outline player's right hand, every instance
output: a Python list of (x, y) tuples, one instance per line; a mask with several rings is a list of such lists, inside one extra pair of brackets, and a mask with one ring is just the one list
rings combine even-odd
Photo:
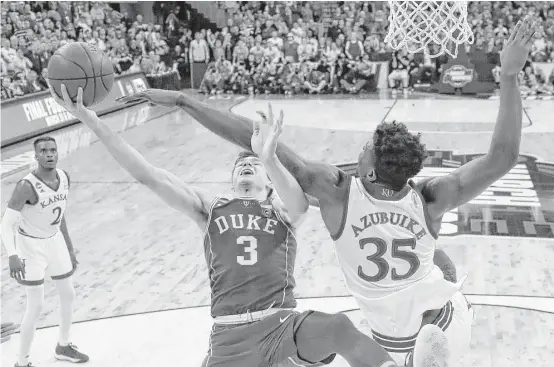
[(66, 85), (62, 84), (61, 89), (63, 99), (59, 98), (51, 86), (49, 87), (53, 98), (58, 104), (66, 109), (70, 113), (85, 124), (97, 117), (96, 113), (83, 105), (83, 92), (82, 87), (78, 89), (77, 97), (77, 101), (73, 102), (67, 91)]
[(269, 102), (268, 107), (268, 112), (267, 114), (261, 111), (256, 111), (262, 118), (262, 122), (261, 127), (258, 121), (253, 121), (253, 134), (251, 140), (251, 145), (253, 152), (257, 154), (262, 161), (275, 157), (278, 140), (282, 132), (284, 115), (281, 109), (279, 116), (275, 121), (271, 105)]
[(20, 280), (25, 279), (25, 269), (24, 264), (21, 260), (18, 255), (13, 255), (9, 257), (9, 261), (10, 275), (13, 279)]
[(177, 106), (178, 97), (181, 95), (181, 92), (175, 91), (171, 91), (159, 89), (146, 89), (146, 90), (116, 99), (117, 102), (124, 103), (132, 103), (144, 101), (147, 101), (154, 104), (163, 106), (168, 107), (173, 107)]

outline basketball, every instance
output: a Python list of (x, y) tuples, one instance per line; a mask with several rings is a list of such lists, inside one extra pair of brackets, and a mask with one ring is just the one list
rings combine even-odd
[(81, 42), (75, 42), (66, 45), (58, 49), (51, 58), (48, 64), (48, 80), (57, 95), (62, 99), (61, 85), (65, 84), (70, 97), (75, 103), (79, 87), (83, 88), (83, 104), (88, 107), (95, 105), (103, 101), (110, 92), (114, 82), (114, 72), (111, 60), (101, 51), (94, 46)]

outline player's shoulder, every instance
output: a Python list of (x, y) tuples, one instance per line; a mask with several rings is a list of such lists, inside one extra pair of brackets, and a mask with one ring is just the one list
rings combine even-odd
[(57, 170), (60, 178), (65, 176), (66, 179), (68, 184), (68, 188), (71, 184), (71, 181), (70, 176), (66, 170), (58, 168)]
[(8, 204), (9, 208), (21, 210), (24, 204), (29, 204), (34, 205), (38, 199), (38, 195), (30, 180), (26, 178), (24, 178), (17, 182), (9, 202)]

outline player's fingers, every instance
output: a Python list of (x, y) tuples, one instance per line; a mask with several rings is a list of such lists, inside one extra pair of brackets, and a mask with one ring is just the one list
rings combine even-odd
[(73, 105), (73, 103), (67, 91), (65, 84), (62, 84), (61, 87), (61, 91), (64, 102), (69, 106)]
[(279, 129), (280, 127), (281, 129), (284, 123), (284, 114), (283, 110), (280, 110), (278, 122)]
[(509, 42), (513, 41), (516, 37), (518, 33), (520, 28), (521, 28), (522, 21), (520, 19), (516, 25), (509, 38), (508, 41)]
[(266, 116), (265, 112), (261, 111), (257, 111), (257, 112), (260, 116), (262, 119), (262, 123), (264, 124), (268, 123), (267, 122), (268, 117)]
[(84, 106), (83, 105), (83, 91), (81, 87), (78, 88), (77, 99), (77, 105), (80, 107)]
[(49, 87), (51, 94), (54, 99), (58, 104), (63, 105), (64, 100), (60, 98), (54, 89), (50, 84)]
[(255, 121), (254, 119), (253, 124), (253, 135), (258, 135), (260, 130), (260, 127), (258, 121)]
[(116, 101), (121, 103), (125, 103), (137, 101), (145, 98), (145, 93), (143, 92), (139, 92), (126, 96), (125, 96), (117, 98)]
[(533, 40), (538, 24), (538, 21), (535, 21), (529, 28), (526, 33), (523, 39), (523, 42), (527, 44), (528, 43)]
[(269, 125), (273, 125), (274, 121), (274, 117), (271, 103), (268, 103), (268, 119)]

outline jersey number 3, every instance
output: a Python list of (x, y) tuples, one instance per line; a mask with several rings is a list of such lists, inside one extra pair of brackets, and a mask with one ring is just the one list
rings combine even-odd
[(243, 246), (244, 250), (246, 256), (237, 256), (237, 262), (241, 265), (252, 265), (256, 264), (257, 260), (257, 239), (252, 236), (241, 236), (237, 238), (237, 244)]
[[(368, 275), (363, 271), (362, 266), (358, 266), (358, 276), (368, 282), (378, 282), (386, 278), (390, 269), (390, 265), (383, 257), (387, 250), (387, 243), (381, 238), (372, 237), (370, 238), (364, 238), (359, 241), (360, 248), (363, 250), (366, 245), (371, 244), (375, 245), (377, 250), (373, 255), (365, 257), (366, 259), (376, 265), (378, 270), (376, 275)], [(416, 254), (408, 251), (401, 250), (402, 247), (408, 247), (413, 250), (416, 248), (416, 238), (410, 238), (408, 239), (393, 239), (392, 244), (391, 257), (401, 259), (407, 262), (410, 266), (408, 270), (405, 274), (398, 274), (395, 268), (392, 269), (391, 274), (391, 279), (395, 281), (407, 279), (416, 273), (420, 266), (420, 261)]]

